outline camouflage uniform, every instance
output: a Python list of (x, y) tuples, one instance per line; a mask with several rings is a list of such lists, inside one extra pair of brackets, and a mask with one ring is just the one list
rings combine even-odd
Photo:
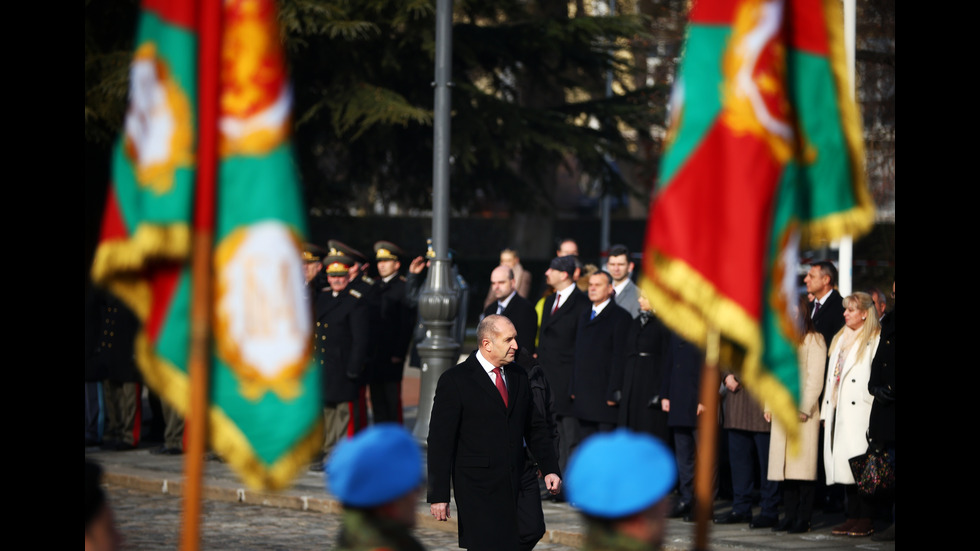
[(640, 541), (626, 535), (613, 531), (607, 526), (593, 521), (588, 523), (586, 540), (581, 551), (650, 551), (661, 547)]
[(345, 509), (343, 514), (341, 531), (338, 539), (336, 548), (340, 551), (424, 551), (424, 547), (415, 539), (407, 528), (393, 521), (376, 517), (360, 509)]

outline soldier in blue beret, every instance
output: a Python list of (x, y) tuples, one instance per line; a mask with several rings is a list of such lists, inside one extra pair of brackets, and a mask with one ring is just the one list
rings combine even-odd
[(421, 551), (425, 548), (410, 534), (416, 520), (416, 507), (419, 502), (423, 480), (421, 453), (415, 441), (403, 427), (394, 423), (379, 423), (340, 443), (329, 458), (326, 470), (325, 481), (327, 489), (340, 500), (344, 507), (341, 530), (336, 548), (343, 551)]
[(583, 550), (619, 551), (660, 548), (666, 529), (666, 520), (671, 504), (666, 497), (676, 483), (677, 471), (673, 452), (656, 437), (622, 428), (611, 432), (597, 434), (584, 440), (570, 458), (567, 476), (568, 501), (583, 514), (587, 525), (586, 541)]

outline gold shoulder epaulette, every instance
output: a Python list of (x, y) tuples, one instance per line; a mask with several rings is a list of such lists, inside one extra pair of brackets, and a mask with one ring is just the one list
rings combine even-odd
[(407, 280), (405, 276), (403, 275), (399, 275), (399, 279), (404, 282), (408, 281)]
[(351, 289), (350, 288), (349, 293), (356, 298), (361, 298), (362, 294), (363, 293), (361, 293), (355, 289)]
[(376, 282), (370, 277), (366, 275), (364, 275), (363, 277), (362, 275), (362, 280), (366, 282), (367, 284), (372, 285)]

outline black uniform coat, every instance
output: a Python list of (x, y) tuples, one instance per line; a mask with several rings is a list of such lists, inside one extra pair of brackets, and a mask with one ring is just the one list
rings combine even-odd
[[(537, 334), (537, 315), (532, 304), (518, 294), (515, 294), (501, 314), (509, 319), (514, 325), (517, 332), (517, 342), (520, 348), (526, 348), (532, 355), (535, 351), (535, 341)], [(484, 317), (497, 313), (498, 302), (494, 301), (483, 312)]]
[(458, 512), (459, 547), (474, 549), (513, 550), (518, 548), (517, 502), (521, 476), (525, 466), (524, 441), (545, 474), (560, 473), (546, 420), (533, 405), (526, 371), (515, 363), (504, 367), (509, 399), (507, 408), (493, 383), (475, 356), (475, 350), (466, 361), (447, 370), (439, 379), (434, 397), (427, 441), (427, 502), (432, 503), (449, 503), (451, 481)]
[(403, 362), (393, 363), (391, 357), (405, 358), (413, 332), (416, 319), (416, 310), (406, 304), (406, 280), (404, 276), (397, 275), (389, 281), (378, 280), (376, 293), (378, 305), (378, 319), (376, 324), (372, 324), (370, 331), (377, 336), (373, 365), (372, 381), (401, 381), (403, 376)]
[(627, 338), (627, 358), (624, 372), (623, 395), (620, 410), (619, 424), (638, 432), (645, 432), (656, 436), (665, 441), (669, 441), (669, 429), (667, 425), (667, 413), (661, 410), (660, 395), (665, 368), (664, 363), (670, 340), (670, 333), (657, 316), (649, 312), (642, 312), (632, 321)]
[(363, 373), (365, 360), (368, 349), (369, 311), (362, 302), (363, 298), (360, 292), (348, 286), (335, 297), (329, 289), (321, 291), (316, 298), (315, 351), (319, 356), (322, 367), (323, 401), (331, 404), (354, 401), (358, 398), (358, 388), (365, 383)]
[(704, 360), (701, 352), (696, 346), (681, 338), (675, 333), (671, 333), (670, 344), (664, 364), (665, 368), (661, 390), (661, 399), (668, 399), (670, 403), (670, 410), (668, 416), (668, 427), (679, 427), (696, 428), (698, 420), (697, 411), (697, 406), (699, 399), (701, 370)]
[[(834, 337), (844, 324), (843, 312), (844, 314), (843, 300), (838, 291), (834, 289), (824, 297), (820, 310), (812, 318), (815, 328), (824, 338), (829, 347), (832, 342)], [(813, 307), (813, 303), (811, 302), (808, 309), (808, 313), (812, 315)]]
[(364, 358), (365, 365), (362, 369), (364, 378), (369, 380), (372, 375), (371, 370), (378, 357), (381, 345), (381, 336), (377, 329), (381, 323), (380, 315), (381, 303), (380, 287), (378, 281), (363, 273), (348, 283), (347, 289), (353, 289), (359, 293), (361, 306), (367, 309), (369, 330), (367, 334), (368, 340), (366, 354)]
[[(872, 443), (884, 447), (894, 446), (895, 440), (895, 310), (885, 315), (881, 327), (881, 335), (876, 352), (873, 358), (868, 386), (869, 392), (875, 397), (872, 406), (869, 423), (869, 438)], [(876, 387), (882, 387), (887, 390), (882, 393), (876, 391)]]
[(619, 416), (618, 406), (609, 406), (606, 401), (620, 402), (626, 354), (626, 341), (632, 316), (611, 299), (601, 313), (591, 320), (591, 308), (583, 310), (576, 333), (574, 367), (567, 393), (575, 396), (573, 403), (573, 415), (578, 419), (602, 423), (616, 424)]
[(575, 342), (578, 325), (582, 311), (591, 311), (591, 304), (586, 294), (576, 287), (565, 302), (561, 304), (554, 316), (550, 315), (558, 293), (554, 293), (544, 300), (537, 349), (538, 358), (552, 391), (554, 398), (555, 414), (562, 416), (572, 416), (572, 405), (568, 391), (575, 354)]
[(110, 380), (116, 382), (142, 382), (142, 377), (136, 363), (134, 350), (135, 338), (141, 327), (140, 321), (128, 306), (113, 294), (101, 288), (93, 287), (87, 297), (86, 308), (89, 319), (86, 324), (86, 381)]

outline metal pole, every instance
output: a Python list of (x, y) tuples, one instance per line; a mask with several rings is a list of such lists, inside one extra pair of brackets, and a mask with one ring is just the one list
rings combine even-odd
[(430, 264), (425, 285), (419, 296), (419, 311), (426, 328), (426, 337), (418, 346), (421, 363), (420, 393), (418, 414), (413, 431), (414, 438), (424, 446), (427, 438), (435, 389), (439, 377), (456, 363), (460, 344), (452, 338), (451, 329), (459, 307), (458, 287), (452, 275), (451, 263), (448, 257), (450, 102), (452, 43), (452, 0), (437, 0), (436, 13), (436, 31), (434, 129), (433, 180), (433, 216), (432, 227), (434, 258)]
[[(601, 221), (600, 250), (603, 255), (607, 252), (611, 245), (610, 238), (611, 198), (608, 193), (604, 188), (601, 200)], [(613, 76), (611, 70), (607, 70), (606, 75), (605, 97), (608, 98), (612, 97), (612, 82)], [(616, 5), (616, 0), (609, 0), (609, 15), (615, 15)], [(611, 163), (611, 159), (607, 156), (607, 162)]]
[[(856, 0), (843, 0), (843, 20), (846, 60), (851, 98), (855, 96), (856, 79), (855, 66), (856, 20)], [(853, 236), (845, 235), (840, 240), (838, 256), (838, 270), (839, 276), (838, 289), (842, 296), (848, 296), (852, 293), (853, 257)]]

